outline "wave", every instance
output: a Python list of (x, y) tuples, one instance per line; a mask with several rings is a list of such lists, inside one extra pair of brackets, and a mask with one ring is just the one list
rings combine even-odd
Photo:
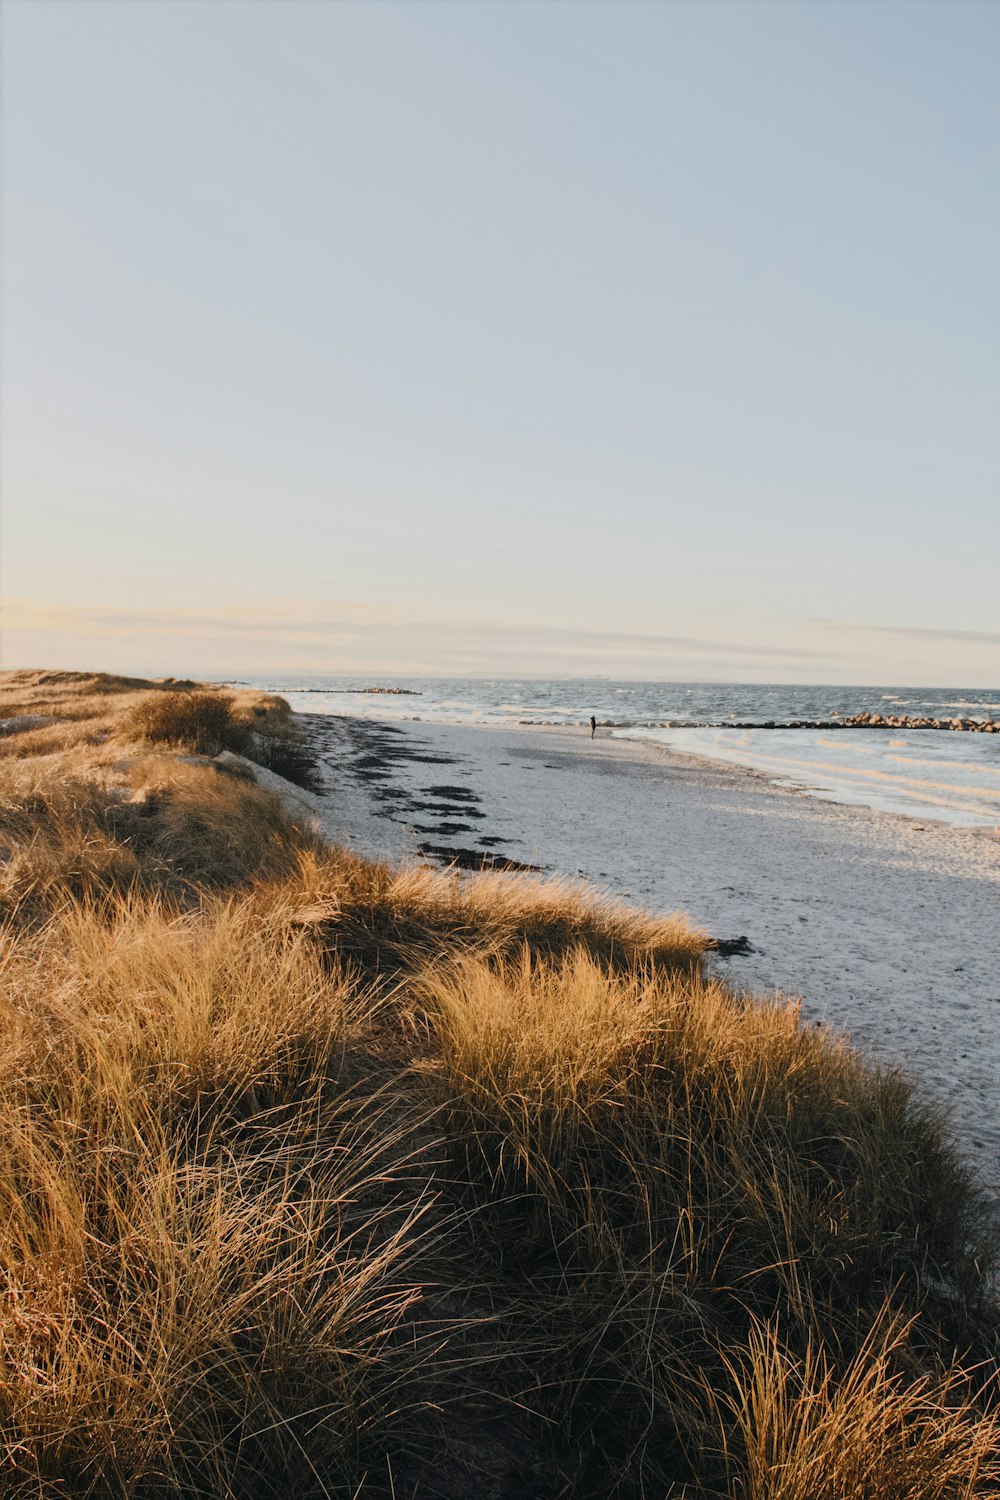
[(993, 737), (959, 736), (961, 755), (941, 757), (941, 743), (883, 741), (862, 731), (841, 730), (836, 737), (789, 731), (673, 728), (658, 730), (627, 729), (627, 736), (654, 739), (675, 749), (755, 768), (782, 784), (794, 785), (840, 803), (861, 803), (879, 811), (934, 817), (962, 826), (996, 826), (1000, 821), (999, 758)]

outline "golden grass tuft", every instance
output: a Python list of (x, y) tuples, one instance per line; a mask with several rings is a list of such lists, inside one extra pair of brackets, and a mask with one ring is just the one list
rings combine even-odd
[[(995, 1410), (985, 1416), (972, 1402), (965, 1379), (955, 1370), (936, 1375), (906, 1373), (908, 1327), (888, 1311), (874, 1323), (858, 1353), (840, 1373), (836, 1371), (825, 1348), (810, 1343), (801, 1356), (784, 1344), (776, 1325), (753, 1324), (743, 1356), (726, 1360), (732, 1384), (724, 1399), (734, 1425), (735, 1451), (729, 1458), (732, 1500), (917, 1500), (971, 1500), (1000, 1493), (1000, 1418)], [(710, 1393), (710, 1405), (718, 1407), (717, 1397)]]
[[(644, 965), (617, 973), (582, 946), (553, 959), (530, 953), (499, 964), (477, 957), (429, 962), (416, 988), (432, 1047), (426, 1070), (452, 1152), (454, 1189), (480, 1247), (521, 1320), (549, 1350), (533, 1399), (578, 1444), (594, 1422), (603, 1433), (603, 1465), (587, 1481), (597, 1493), (661, 1493), (673, 1477), (724, 1483), (728, 1421), (719, 1405), (708, 1418), (694, 1391), (707, 1373), (725, 1389), (725, 1370), (753, 1327), (779, 1319), (791, 1343), (824, 1349), (832, 1392), (844, 1361), (861, 1360), (885, 1300), (914, 1316), (928, 1307), (931, 1286), (947, 1287), (951, 1301), (937, 1310), (940, 1322), (967, 1337), (987, 1300), (982, 1278), (992, 1245), (975, 1186), (953, 1151), (939, 1117), (898, 1073), (869, 1064), (841, 1039), (802, 1021), (798, 1005), (744, 1001), (699, 974)], [(952, 1391), (955, 1381), (926, 1347), (927, 1367), (906, 1390)], [(941, 1420), (958, 1431), (976, 1418), (942, 1407)]]
[(745, 1001), (697, 974), (662, 973), (649, 966), (615, 974), (582, 946), (555, 960), (537, 959), (526, 946), (517, 960), (499, 965), (474, 957), (429, 965), (417, 988), (441, 1059), (440, 1085), (455, 1140), (470, 1178), (507, 1205), (510, 1196), (528, 1199), (566, 1255), (595, 1233), (595, 1218), (624, 1236), (666, 1244), (683, 1221), (693, 1262), (712, 1265), (715, 1282), (743, 1286), (747, 1303), (791, 1294), (804, 1277), (813, 1295), (842, 1299), (853, 1309), (867, 1287), (932, 1277), (973, 1293), (979, 1274), (962, 1249), (974, 1236), (976, 1192), (948, 1145), (940, 1120), (898, 1072), (869, 1064), (837, 1036), (802, 1021), (798, 1004)]
[(97, 901), (118, 892), (155, 891), (178, 900), (193, 899), (201, 889), (233, 887), (257, 879), (274, 879), (293, 873), (302, 854), (316, 847), (311, 831), (286, 813), (277, 797), (250, 782), (221, 773), (210, 765), (189, 764), (172, 756), (142, 756), (109, 768), (92, 768), (89, 777), (77, 759), (65, 767), (25, 760), (0, 765), (0, 915), (35, 922), (70, 900)]
[(693, 971), (710, 945), (710, 939), (679, 915), (657, 916), (625, 905), (578, 881), (499, 872), (473, 875), (421, 865), (396, 869), (341, 849), (304, 855), (293, 883), (304, 906), (329, 915), (316, 921), (324, 942), (363, 965), (388, 971), (420, 969), (427, 957), (473, 953), (499, 960), (517, 955), (525, 944), (536, 954), (559, 955), (581, 944), (612, 968), (626, 968), (645, 961), (662, 968)]
[(144, 697), (122, 719), (119, 732), (123, 738), (144, 739), (154, 744), (170, 743), (195, 753), (214, 757), (225, 750), (245, 755), (250, 746), (249, 728), (235, 715), (230, 697), (222, 692), (194, 691), (171, 691)]
[(225, 752), (245, 757), (306, 788), (313, 789), (315, 783), (313, 765), (293, 722), (287, 701), (274, 695), (186, 689), (145, 695), (118, 721), (118, 737), (158, 745), (169, 745), (191, 754), (215, 757)]
[(7, 933), (0, 1031), (0, 1154), (4, 1163), (0, 1274), (6, 1292), (0, 1313), (0, 1447), (10, 1493), (177, 1494), (279, 1493), (285, 1481), (317, 1494), (315, 1466), (330, 1484), (355, 1473), (367, 1425), (382, 1405), (395, 1411), (395, 1386), (413, 1354), (392, 1338), (420, 1292), (407, 1270), (420, 1248), (421, 1193), (392, 1189), (409, 1149), (398, 1110), (390, 1113), (374, 1087), (353, 1098), (341, 1076), (345, 1045), (365, 1012), (364, 993), (345, 975), (330, 973), (305, 935), (277, 919), (267, 924), (240, 902), (217, 900), (184, 917), (136, 900), (104, 909), (70, 907), (27, 943)]

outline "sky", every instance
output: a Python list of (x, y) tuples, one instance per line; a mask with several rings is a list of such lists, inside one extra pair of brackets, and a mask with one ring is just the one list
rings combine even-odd
[(0, 102), (0, 518), (1, 664), (216, 676), (275, 672), (607, 675), (669, 679), (1000, 686), (1000, 4), (675, 0), (671, 3), (326, 3), (322, 0), (4, 0)]

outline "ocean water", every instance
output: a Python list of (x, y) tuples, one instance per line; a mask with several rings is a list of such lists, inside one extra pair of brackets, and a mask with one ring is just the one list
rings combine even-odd
[[(1000, 735), (912, 730), (772, 730), (727, 728), (734, 720), (756, 722), (843, 717), (863, 712), (914, 717), (1000, 719), (1000, 690), (804, 685), (632, 682), (602, 678), (537, 680), (531, 679), (385, 678), (278, 675), (254, 679), (251, 685), (283, 694), (297, 711), (347, 714), (391, 720), (502, 726), (506, 724), (582, 725), (593, 715), (617, 736), (652, 739), (678, 750), (753, 767), (784, 784), (797, 786), (832, 800), (969, 826), (1000, 827)], [(364, 692), (365, 688), (406, 688), (406, 694)]]
[(832, 731), (795, 730), (675, 729), (640, 728), (619, 732), (629, 737), (653, 739), (681, 751), (753, 767), (780, 784), (802, 788), (833, 800), (929, 819), (941, 819), (957, 825), (996, 827), (1000, 832), (1000, 735), (915, 730), (898, 731), (847, 729)]

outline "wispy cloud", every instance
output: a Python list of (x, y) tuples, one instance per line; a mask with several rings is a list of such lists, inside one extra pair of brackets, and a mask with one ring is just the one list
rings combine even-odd
[(429, 599), (422, 614), (409, 607), (350, 601), (284, 601), (212, 610), (64, 605), (22, 600), (8, 602), (1, 613), (3, 665), (52, 665), (201, 675), (317, 672), (345, 674), (514, 677), (562, 675), (748, 681), (984, 682), (1000, 674), (1000, 634), (986, 630), (885, 625), (830, 618), (747, 622), (745, 634), (736, 628), (732, 612), (714, 634), (708, 613), (692, 623), (691, 632), (608, 628), (600, 622), (497, 620), (442, 619)]
[(1000, 632), (971, 629), (962, 629), (945, 627), (878, 624), (827, 617), (814, 618), (811, 623), (827, 630), (894, 637), (899, 639), (928, 642), (952, 642), (979, 645), (1000, 645)]
[(830, 660), (829, 652), (797, 646), (708, 638), (694, 635), (491, 622), (463, 626), (454, 621), (405, 618), (384, 607), (364, 604), (284, 614), (272, 607), (212, 612), (114, 610), (41, 605), (11, 600), (2, 611), (5, 629), (57, 635), (67, 633), (114, 637), (137, 636), (216, 643), (221, 650), (227, 642), (258, 642), (377, 653), (380, 659), (393, 654), (402, 659), (444, 655), (459, 666), (491, 655), (523, 658), (527, 667), (538, 658), (556, 656), (577, 664), (604, 665), (627, 657), (641, 664), (681, 656), (717, 661), (726, 659), (786, 663)]
[(270, 605), (247, 609), (230, 609), (204, 613), (181, 610), (119, 610), (47, 604), (11, 599), (0, 605), (0, 619), (10, 629), (62, 629), (78, 627), (100, 632), (117, 633), (123, 631), (198, 633), (207, 632), (268, 635), (276, 633), (292, 634), (329, 633), (392, 620), (395, 616), (393, 610), (373, 604), (353, 604), (345, 608), (321, 610), (305, 619)]
[(927, 627), (866, 625), (859, 628), (872, 632), (917, 640), (962, 642), (1000, 646), (1000, 632)]

